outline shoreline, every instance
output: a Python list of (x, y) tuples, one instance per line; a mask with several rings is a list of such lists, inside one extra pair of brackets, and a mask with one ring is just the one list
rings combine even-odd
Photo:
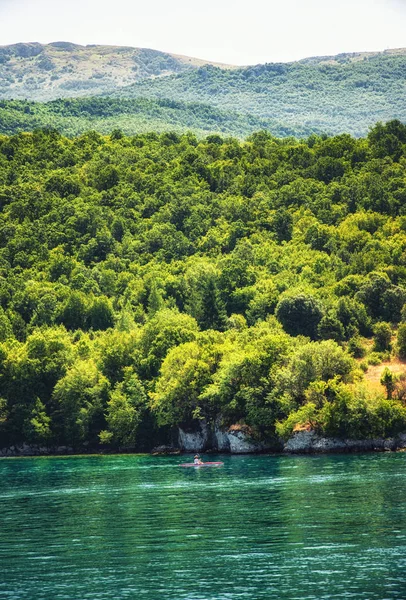
[[(324, 455), (371, 454), (377, 454), (402, 453), (406, 452), (406, 448), (388, 449), (378, 449), (366, 450), (362, 449), (349, 451), (343, 450), (305, 452), (307, 451), (298, 452), (270, 451), (266, 452), (244, 453), (235, 454), (223, 452), (200, 452), (201, 456), (209, 456), (213, 455), (225, 457), (242, 456), (306, 456), (311, 457)], [(88, 453), (81, 452), (66, 454), (30, 454), (0, 455), (0, 461), (9, 459), (12, 460), (16, 459), (45, 458), (91, 458), (113, 456), (149, 456), (153, 458), (172, 456), (193, 456), (194, 453), (187, 452), (154, 454), (146, 452), (100, 452), (93, 451)]]
[(95, 456), (124, 455), (173, 456), (187, 455), (197, 453), (208, 455), (214, 454), (235, 456), (242, 455), (306, 455), (345, 453), (398, 452), (406, 451), (406, 432), (392, 438), (373, 438), (361, 440), (330, 438), (324, 438), (312, 431), (300, 431), (295, 434), (285, 443), (277, 447), (258, 448), (258, 446), (246, 447), (239, 451), (226, 451), (222, 448), (185, 448), (169, 446), (160, 446), (147, 451), (138, 451), (134, 448), (120, 448), (112, 450), (97, 448), (81, 448), (76, 450), (68, 446), (61, 446), (49, 448), (44, 446), (14, 445), (8, 448), (0, 448), (0, 458), (9, 458)]

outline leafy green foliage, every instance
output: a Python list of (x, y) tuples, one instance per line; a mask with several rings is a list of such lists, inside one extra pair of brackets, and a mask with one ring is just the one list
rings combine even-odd
[(141, 421), (146, 404), (146, 395), (142, 384), (135, 373), (131, 373), (131, 369), (127, 368), (124, 377), (123, 381), (119, 383), (111, 393), (107, 406), (106, 420), (108, 429), (100, 432), (99, 436), (102, 442), (122, 444), (134, 447), (136, 440), (137, 431)]
[(395, 384), (396, 380), (394, 375), (386, 366), (381, 377), (380, 382), (386, 389), (388, 399), (391, 399), (393, 393), (395, 389)]
[(374, 351), (381, 352), (390, 349), (392, 332), (389, 324), (385, 322), (377, 323), (374, 329)]
[(276, 308), (276, 315), (278, 319), (282, 324), (287, 332), (292, 335), (306, 335), (315, 340), (318, 326), (322, 318), (322, 310), (317, 300), (313, 297), (299, 292), (297, 295), (290, 295), (281, 299)]
[[(392, 333), (405, 316), (406, 274), (405, 172), (406, 166), (406, 127), (395, 121), (372, 129), (367, 139), (354, 139), (347, 135), (331, 138), (312, 136), (304, 141), (277, 138), (260, 131), (244, 142), (215, 135), (200, 140), (192, 134), (152, 133), (128, 137), (121, 132), (105, 137), (93, 131), (71, 140), (50, 129), (0, 138), (0, 432), (2, 443), (68, 444), (80, 448), (84, 443), (147, 448), (178, 425), (193, 426), (199, 421), (247, 424), (255, 434), (271, 439), (278, 432), (287, 437), (295, 428), (312, 427), (328, 435), (388, 435), (406, 428), (404, 401), (399, 385), (389, 399), (370, 396), (356, 384), (362, 375), (354, 358), (361, 358), (374, 332), (375, 351), (365, 361), (378, 363), (391, 344)], [(397, 352), (405, 354), (404, 324), (398, 326)], [(326, 157), (331, 157), (343, 167), (326, 175)]]
[(397, 341), (397, 345), (399, 356), (402, 358), (406, 358), (406, 323), (401, 323), (399, 326), (398, 330)]
[[(63, 134), (71, 136), (84, 133), (91, 129), (110, 135), (113, 140), (118, 140), (123, 133), (132, 134), (152, 131), (165, 132), (169, 128), (180, 133), (190, 131), (202, 136), (212, 132), (241, 136), (246, 136), (260, 129), (268, 129), (277, 135), (306, 135), (306, 130), (301, 128), (286, 130), (283, 125), (271, 118), (263, 118), (241, 113), (234, 110), (225, 110), (197, 101), (192, 103), (162, 99), (149, 99), (145, 98), (127, 99), (90, 97), (83, 99), (60, 99), (45, 103), (20, 100), (0, 100), (0, 134), (13, 134), (47, 127), (59, 130)], [(100, 175), (99, 186), (110, 185), (114, 180), (108, 169)], [(60, 185), (67, 189), (74, 184), (66, 182)], [(322, 130), (314, 128), (315, 133)], [(50, 185), (56, 185), (53, 180)]]
[(96, 432), (101, 421), (102, 411), (108, 396), (108, 381), (98, 371), (95, 364), (91, 361), (78, 361), (56, 385), (53, 392), (54, 418), (56, 431), (62, 438), (67, 440), (75, 446), (89, 439), (94, 442)]

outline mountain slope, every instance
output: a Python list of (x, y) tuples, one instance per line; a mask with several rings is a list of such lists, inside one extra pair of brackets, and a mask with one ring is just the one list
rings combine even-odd
[(93, 97), (91, 98), (62, 99), (44, 103), (39, 103), (17, 100), (0, 101), (0, 134), (10, 135), (42, 128), (53, 128), (69, 136), (80, 134), (91, 129), (106, 134), (117, 128), (130, 135), (150, 131), (163, 132), (169, 130), (179, 132), (192, 131), (199, 136), (211, 133), (220, 133), (245, 137), (258, 130), (265, 129), (284, 137), (291, 135), (304, 136), (310, 131), (297, 128), (291, 129), (271, 119), (264, 119), (247, 114), (241, 114), (235, 111), (225, 111), (207, 104), (197, 103), (188, 103), (162, 99), (135, 98), (131, 99)]
[(248, 113), (261, 118), (269, 118), (283, 123), (291, 129), (300, 128), (310, 131), (323, 130), (329, 133), (349, 132), (357, 136), (365, 134), (376, 121), (396, 118), (406, 121), (406, 105), (404, 101), (406, 78), (406, 50), (372, 54), (339, 55), (335, 57), (313, 58), (287, 64), (268, 64), (231, 70), (225, 70), (209, 66), (165, 78), (145, 81), (117, 90), (115, 94), (124, 97), (168, 98), (179, 101), (207, 103), (222, 109)]
[(243, 137), (257, 129), (266, 129), (278, 136), (294, 135), (302, 137), (315, 133), (365, 135), (376, 122), (395, 119), (406, 121), (406, 105), (404, 101), (406, 82), (406, 49), (399, 49), (376, 53), (341, 54), (334, 57), (314, 57), (291, 63), (268, 64), (239, 68), (211, 63), (151, 50), (124, 47), (86, 46), (58, 42), (44, 46), (37, 44), (20, 44), (0, 48), (0, 100), (10, 98), (48, 101), (61, 97), (106, 97), (97, 102), (89, 99), (70, 104), (30, 105), (2, 104), (2, 132), (11, 134), (21, 130), (44, 126), (56, 127), (69, 136), (91, 128), (107, 133), (118, 126), (129, 134), (150, 130), (174, 129), (178, 131), (192, 130), (197, 133), (219, 132)]
[(90, 45), (82, 46), (66, 42), (56, 42), (46, 45), (35, 43), (23, 43), (0, 47), (0, 98), (13, 98), (37, 100), (50, 100), (62, 97), (73, 97), (101, 93), (108, 94), (122, 86), (126, 86), (147, 78), (154, 78), (198, 68), (205, 64), (216, 64), (208, 61), (141, 48)]

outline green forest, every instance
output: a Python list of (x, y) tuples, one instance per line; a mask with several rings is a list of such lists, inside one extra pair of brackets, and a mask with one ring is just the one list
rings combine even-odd
[(262, 130), (243, 140), (215, 135), (199, 138), (192, 133), (149, 133), (127, 136), (118, 128), (107, 136), (91, 131), (71, 139), (50, 128), (0, 138), (0, 439), (3, 446), (25, 442), (49, 447), (65, 444), (78, 449), (87, 447), (150, 449), (154, 443), (170, 440), (176, 426), (195, 427), (200, 421), (247, 425), (253, 437), (270, 440), (287, 439), (296, 429), (307, 426), (327, 436), (361, 438), (389, 436), (406, 430), (406, 382), (387, 368), (382, 375), (383, 392), (369, 388), (365, 377), (371, 366), (406, 354), (406, 126), (395, 120), (372, 128), (366, 138), (312, 135), (303, 140), (275, 137)]
[[(297, 130), (296, 136), (306, 136), (322, 131), (331, 134), (349, 133), (356, 136), (364, 136), (376, 122), (394, 119), (406, 120), (406, 109), (404, 101), (404, 86), (406, 74), (406, 57), (403, 51), (371, 55), (340, 55), (288, 63), (272, 63), (228, 70), (209, 65), (176, 75), (146, 80), (116, 90), (115, 95), (123, 98), (138, 97), (153, 99), (167, 99), (185, 102), (201, 102), (223, 110), (236, 112), (258, 118), (271, 119), (281, 128), (281, 124), (290, 132)], [(276, 136), (285, 135), (271, 125), (270, 130)]]
[[(374, 54), (346, 54), (288, 63), (276, 63), (228, 69), (208, 64), (200, 66), (183, 62), (161, 53), (137, 49), (100, 47), (100, 60), (110, 57), (116, 66), (110, 74), (95, 66), (96, 49), (76, 47), (70, 49), (37, 45), (21, 45), (20, 53), (37, 53), (36, 57), (26, 56), (10, 57), (10, 52), (16, 52), (14, 47), (3, 48), (3, 61), (0, 47), (0, 99), (0, 134), (11, 135), (40, 128), (54, 127), (69, 138), (93, 129), (107, 135), (119, 127), (127, 136), (140, 133), (174, 131), (181, 134), (191, 131), (200, 138), (213, 133), (244, 139), (259, 130), (266, 130), (276, 137), (306, 138), (312, 135), (349, 133), (356, 137), (365, 136), (376, 122), (392, 119), (406, 120), (404, 89), (406, 73), (406, 55), (403, 49)], [(63, 66), (50, 65), (45, 71), (38, 66), (48, 59), (51, 49), (53, 60), (65, 61)], [(126, 86), (125, 81), (135, 77), (137, 82)]]
[[(109, 135), (113, 129), (121, 129), (123, 133), (130, 135), (152, 131), (163, 133), (169, 130), (179, 133), (192, 132), (201, 137), (211, 133), (219, 133), (243, 138), (259, 130), (266, 129), (281, 137), (289, 135), (304, 135), (307, 131), (298, 127), (289, 128), (271, 119), (257, 117), (232, 111), (224, 111), (208, 104), (179, 102), (173, 100), (140, 98), (132, 99), (91, 97), (76, 99), (61, 99), (46, 103), (14, 100), (0, 102), (0, 134), (12, 135), (41, 128), (53, 128), (68, 136), (74, 136), (92, 130)], [(312, 133), (321, 133), (316, 128)]]

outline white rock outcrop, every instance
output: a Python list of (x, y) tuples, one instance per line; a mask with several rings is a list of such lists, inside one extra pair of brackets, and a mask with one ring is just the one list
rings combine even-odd
[(233, 454), (258, 453), (271, 449), (271, 446), (266, 444), (265, 442), (261, 442), (253, 439), (247, 433), (242, 430), (237, 430), (230, 429), (226, 433), (229, 443), (229, 451)]
[(178, 443), (181, 450), (187, 452), (201, 452), (205, 450), (214, 450), (220, 452), (229, 452), (233, 454), (257, 453), (272, 449), (271, 445), (254, 439), (250, 435), (250, 431), (248, 427), (244, 426), (233, 426), (229, 428), (222, 428), (218, 420), (213, 426), (208, 425), (205, 421), (201, 421), (196, 430), (189, 431), (179, 428), (178, 435)]
[(209, 440), (210, 442), (211, 432), (206, 422), (202, 421), (199, 425), (199, 428), (191, 431), (187, 431), (179, 427), (178, 432), (178, 444), (181, 449), (186, 452), (202, 452), (210, 447)]
[(214, 448), (220, 452), (230, 452), (230, 441), (228, 433), (220, 428), (217, 424), (214, 429)]

